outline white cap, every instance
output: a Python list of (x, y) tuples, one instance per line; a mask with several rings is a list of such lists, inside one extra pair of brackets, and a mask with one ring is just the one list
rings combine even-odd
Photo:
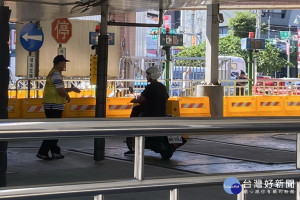
[(146, 71), (146, 73), (149, 73), (152, 80), (153, 79), (158, 79), (161, 75), (160, 70), (156, 67), (149, 67)]

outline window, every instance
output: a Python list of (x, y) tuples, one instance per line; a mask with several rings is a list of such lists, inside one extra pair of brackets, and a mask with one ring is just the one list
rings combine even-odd
[(286, 10), (263, 10), (263, 17), (267, 17), (278, 18), (283, 18), (281, 19), (285, 18), (286, 14)]

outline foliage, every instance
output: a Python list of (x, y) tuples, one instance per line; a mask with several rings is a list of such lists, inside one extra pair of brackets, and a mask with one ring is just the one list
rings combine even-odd
[(219, 39), (219, 55), (230, 56), (235, 56), (244, 58), (245, 61), (247, 57), (247, 56), (246, 52), (242, 51), (241, 48), (241, 38), (231, 35), (229, 35), (225, 37)]
[(255, 32), (256, 22), (256, 14), (250, 13), (249, 11), (247, 12), (236, 12), (236, 17), (232, 18), (228, 20), (228, 26), (230, 30), (232, 35), (242, 38), (247, 38), (250, 31), (251, 32)]
[[(241, 57), (247, 62), (248, 55), (246, 51), (241, 51), (241, 38), (245, 38), (248, 37), (248, 32), (251, 31), (255, 32), (256, 15), (249, 12), (237, 12), (237, 16), (229, 21), (229, 26), (231, 30), (230, 34), (227, 36), (219, 39), (219, 55), (228, 56), (234, 56)], [(293, 67), (297, 64), (296, 59), (297, 54), (295, 52), (291, 54), (291, 61), (289, 64), (285, 58), (280, 57), (281, 49), (277, 48), (266, 42), (266, 49), (255, 52), (253, 52), (253, 57), (257, 59), (258, 71), (266, 75), (273, 75), (273, 73), (281, 71), (281, 68), (288, 66)], [(184, 47), (183, 51), (177, 54), (176, 56), (181, 57), (205, 57), (206, 43), (202, 43), (202, 44), (188, 48)], [(187, 65), (189, 63), (183, 63)], [(242, 31), (246, 29), (247, 31)], [(203, 65), (203, 61), (201, 64)]]
[(261, 72), (266, 75), (272, 75), (276, 70), (276, 72), (280, 71), (282, 67), (284, 67), (288, 65), (293, 68), (293, 64), (292, 63), (288, 63), (284, 58), (280, 57), (280, 53), (281, 51), (280, 49), (275, 47), (268, 43), (266, 43), (266, 49), (258, 52), (254, 54), (254, 58), (255, 56), (257, 58), (258, 66), (258, 71)]
[[(247, 57), (247, 56), (246, 52), (242, 51), (241, 48), (241, 39), (238, 37), (231, 35), (227, 36), (219, 39), (219, 55), (228, 56), (232, 56), (243, 57), (245, 61)], [(184, 47), (184, 49), (175, 56), (179, 57), (205, 57), (206, 46), (206, 42), (203, 42), (202, 44), (188, 48)]]

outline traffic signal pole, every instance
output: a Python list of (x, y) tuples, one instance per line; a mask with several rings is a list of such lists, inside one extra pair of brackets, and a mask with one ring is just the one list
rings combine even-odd
[(168, 92), (170, 87), (170, 85), (169, 87), (170, 83), (170, 48), (172, 47), (168, 46), (164, 46), (163, 48), (164, 48), (166, 55), (165, 54), (166, 58), (166, 76), (165, 74), (166, 86)]
[(253, 50), (249, 50), (247, 51), (248, 55), (248, 61), (247, 59), (248, 70), (248, 95), (251, 96), (252, 96), (252, 81), (253, 75), (252, 77), (253, 72), (252, 74), (253, 58)]
[[(9, 39), (9, 20), (11, 12), (9, 8), (4, 6), (4, 1), (0, 0), (0, 31), (1, 29), (0, 36), (0, 53), (1, 51), (0, 58), (0, 119), (8, 119), (8, 97), (9, 75), (9, 68), (8, 70), (9, 62), (9, 43), (8, 45)], [(5, 187), (6, 185), (7, 158), (7, 148), (8, 142), (6, 141), (0, 141), (0, 187)]]
[[(108, 39), (107, 30), (108, 8), (108, 4), (107, 0), (101, 5), (101, 23), (100, 34), (98, 37), (98, 47), (97, 55), (98, 53), (97, 74), (96, 97), (96, 108), (95, 117), (98, 118), (105, 118), (106, 116), (106, 107), (107, 79), (108, 57)], [(95, 138), (94, 141), (94, 159), (95, 161), (99, 161), (104, 160), (105, 148), (105, 138)]]

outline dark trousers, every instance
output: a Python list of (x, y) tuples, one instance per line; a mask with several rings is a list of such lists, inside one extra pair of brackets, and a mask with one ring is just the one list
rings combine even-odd
[(236, 96), (244, 96), (244, 88), (237, 88), (236, 91)]
[[(52, 154), (55, 153), (60, 154), (60, 147), (56, 144), (58, 143), (58, 139), (54, 139), (56, 140), (43, 140), (43, 141), (39, 150), (38, 153), (42, 155), (48, 155), (48, 153), (50, 150)], [(49, 118), (61, 118), (62, 116), (63, 110), (47, 109), (46, 108), (45, 113), (46, 117)]]

